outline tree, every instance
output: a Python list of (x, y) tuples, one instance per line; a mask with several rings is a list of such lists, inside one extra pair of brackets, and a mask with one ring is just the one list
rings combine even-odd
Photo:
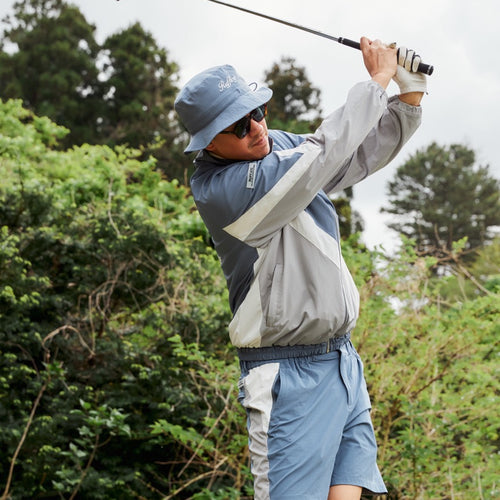
[(102, 47), (106, 57), (104, 68), (105, 81), (103, 85), (107, 112), (104, 117), (103, 130), (109, 145), (126, 143), (132, 147), (137, 147), (151, 143), (160, 137), (172, 138), (172, 128), (173, 101), (178, 90), (175, 84), (178, 68), (176, 64), (168, 61), (166, 50), (159, 47), (151, 34), (145, 31), (138, 22), (130, 27), (108, 37)]
[(12, 53), (2, 52), (0, 63), (0, 96), (4, 98), (21, 98), (25, 106), (42, 116), (47, 116), (59, 124), (68, 127), (71, 131), (64, 144), (79, 144), (96, 139), (96, 129), (100, 98), (97, 82), (98, 69), (96, 63), (98, 47), (94, 37), (95, 27), (88, 23), (77, 7), (67, 4), (62, 0), (22, 0), (14, 4), (14, 14), (5, 19), (7, 27), (3, 35), (3, 44), (9, 42), (17, 49)]
[(151, 154), (157, 159), (157, 166), (171, 179), (176, 178), (187, 184), (187, 171), (192, 168), (192, 161), (183, 155), (179, 138), (182, 134), (182, 130), (174, 110), (174, 100), (177, 93), (178, 67), (175, 62), (169, 61), (166, 49), (159, 47), (151, 33), (145, 31), (138, 22), (128, 28), (109, 36), (103, 44), (104, 70), (105, 79), (104, 83), (105, 111), (103, 118), (102, 131), (108, 145), (125, 144), (135, 148), (142, 147), (144, 159)]
[(274, 63), (270, 70), (265, 72), (265, 80), (267, 84), (273, 91), (273, 97), (269, 107), (269, 128), (286, 128), (290, 131), (298, 133), (310, 132), (314, 130), (319, 122), (321, 112), (320, 105), (320, 90), (312, 85), (306, 74), (305, 68), (297, 65), (295, 59), (288, 57), (282, 57), (279, 63)]
[(153, 37), (137, 23), (107, 38), (101, 48), (94, 39), (95, 27), (89, 24), (76, 6), (70, 5), (63, 0), (23, 0), (14, 4), (14, 13), (5, 20), (7, 27), (4, 33), (3, 44), (10, 43), (17, 49), (13, 53), (0, 52), (0, 98), (23, 98), (24, 105), (39, 115), (44, 115), (69, 129), (71, 133), (61, 142), (65, 146), (87, 143), (115, 145), (122, 144), (141, 149), (143, 158), (153, 155), (157, 160), (157, 167), (165, 172), (168, 177), (186, 183), (192, 164), (181, 152), (183, 133), (173, 109), (173, 101), (178, 90), (176, 86), (178, 66), (167, 59), (167, 51), (159, 47)]
[(106, 54), (107, 61), (104, 66), (105, 82), (105, 101), (107, 109), (103, 128), (109, 143), (129, 144), (132, 148), (151, 143), (158, 137), (170, 137), (172, 133), (171, 123), (174, 99), (178, 90), (175, 84), (178, 68), (176, 64), (168, 61), (166, 50), (158, 47), (152, 35), (144, 30), (138, 22), (128, 28), (108, 37), (102, 47)]
[(441, 263), (448, 261), (453, 250), (453, 243), (466, 237), (467, 241), (465, 249), (470, 252), (482, 246), (494, 236), (493, 227), (500, 225), (500, 200), (499, 181), (489, 175), (489, 167), (476, 165), (474, 151), (457, 143), (445, 148), (433, 143), (425, 149), (418, 151), (404, 164), (398, 168), (394, 180), (388, 183), (389, 207), (382, 210), (396, 216), (394, 221), (388, 226), (407, 237), (416, 239), (418, 252), (422, 255), (432, 255), (438, 258)]

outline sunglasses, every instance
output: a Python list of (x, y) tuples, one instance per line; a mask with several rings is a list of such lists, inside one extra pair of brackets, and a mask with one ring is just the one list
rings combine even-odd
[(243, 139), (249, 132), (251, 127), (251, 120), (255, 120), (256, 122), (260, 122), (264, 119), (267, 114), (267, 103), (256, 108), (247, 115), (242, 118), (235, 123), (233, 130), (229, 131), (224, 130), (219, 133), (222, 134), (235, 134), (239, 139)]

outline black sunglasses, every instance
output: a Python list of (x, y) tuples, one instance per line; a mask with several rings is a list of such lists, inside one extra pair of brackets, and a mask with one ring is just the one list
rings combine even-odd
[(258, 122), (261, 122), (267, 114), (267, 103), (256, 108), (248, 114), (236, 122), (233, 130), (229, 131), (224, 130), (219, 133), (222, 134), (235, 134), (239, 139), (243, 139), (249, 132), (251, 127), (251, 120), (254, 120)]

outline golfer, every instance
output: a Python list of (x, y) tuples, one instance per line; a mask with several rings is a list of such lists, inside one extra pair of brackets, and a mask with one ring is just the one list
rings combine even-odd
[[(195, 202), (212, 238), (227, 281), (232, 318), (228, 332), (240, 358), (239, 400), (246, 409), (255, 498), (277, 500), (356, 500), (364, 493), (382, 494), (387, 492), (376, 463), (376, 445), (362, 363), (350, 339), (359, 311), (359, 295), (341, 254), (338, 218), (328, 195), (353, 185), (390, 162), (419, 126), (421, 119), (420, 101), (426, 89), (426, 76), (408, 71), (418, 65), (419, 57), (412, 51), (401, 47), (397, 66), (397, 51), (380, 42), (361, 38), (363, 61), (371, 79), (353, 85), (343, 106), (326, 117), (314, 134), (306, 136), (268, 129), (265, 117), (272, 90), (247, 85), (231, 65), (216, 66), (196, 75), (181, 89), (174, 106), (191, 137), (186, 153), (198, 151), (191, 186)], [(393, 78), (399, 86), (400, 94), (389, 98), (385, 91)]]

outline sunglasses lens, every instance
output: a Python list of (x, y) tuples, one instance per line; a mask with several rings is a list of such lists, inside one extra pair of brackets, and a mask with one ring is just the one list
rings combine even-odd
[(240, 139), (244, 138), (248, 133), (250, 129), (251, 123), (251, 114), (249, 115), (244, 117), (237, 122), (234, 129), (234, 134)]
[(254, 110), (252, 112), (250, 115), (255, 121), (260, 122), (267, 114), (267, 104), (263, 104)]
[(267, 104), (263, 104), (249, 113), (250, 114), (240, 119), (235, 125), (233, 132), (239, 139), (243, 139), (249, 132), (251, 127), (251, 121), (252, 119), (258, 122), (262, 121), (267, 114)]

